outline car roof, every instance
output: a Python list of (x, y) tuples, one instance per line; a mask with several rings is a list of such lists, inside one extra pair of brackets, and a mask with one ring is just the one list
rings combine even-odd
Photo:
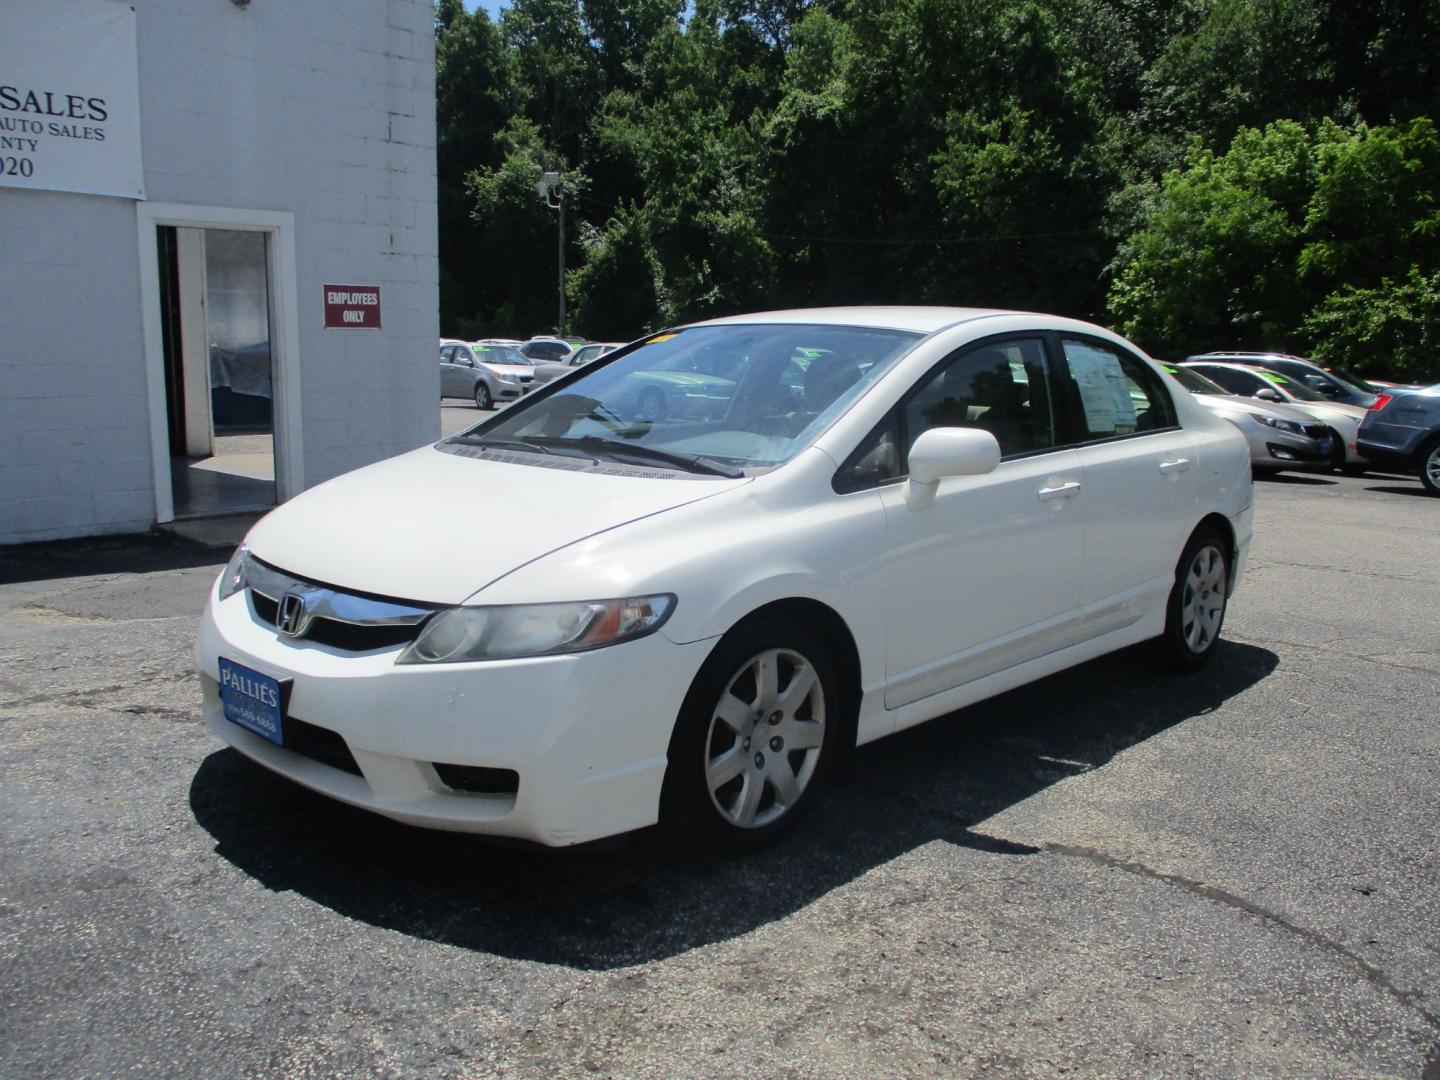
[(929, 334), (959, 323), (992, 316), (1020, 314), (1031, 314), (1003, 309), (929, 306), (886, 306), (882, 305), (799, 309), (752, 313), (719, 318), (689, 325), (730, 325), (791, 323), (895, 329)]
[(1201, 364), (1249, 372), (1253, 374), (1253, 366), (1236, 361), (1230, 361), (1200, 357), (1194, 357), (1181, 362), (1181, 366), (1193, 366)]
[(1186, 360), (1210, 360), (1233, 359), (1240, 363), (1248, 360), (1278, 360), (1295, 361), (1316, 366), (1312, 360), (1294, 355), (1275, 352), (1219, 351), (1187, 356)]

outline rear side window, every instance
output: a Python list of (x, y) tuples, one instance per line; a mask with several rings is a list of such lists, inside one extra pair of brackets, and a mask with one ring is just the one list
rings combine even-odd
[(1062, 339), (1062, 347), (1068, 373), (1075, 388), (1080, 412), (1079, 425), (1080, 441), (1092, 441), (1172, 428), (1177, 424), (1172, 400), (1159, 375), (1136, 356), (1101, 341)]
[(1207, 367), (1201, 369), (1204, 374), (1231, 393), (1242, 396), (1251, 396), (1258, 390), (1264, 388), (1265, 384), (1261, 377), (1252, 373), (1231, 368)]

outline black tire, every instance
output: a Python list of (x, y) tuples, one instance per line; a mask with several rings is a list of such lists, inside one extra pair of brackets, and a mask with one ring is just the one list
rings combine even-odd
[(1334, 428), (1328, 428), (1329, 433), (1332, 440), (1332, 449), (1330, 457), (1330, 466), (1332, 470), (1344, 472), (1346, 459), (1346, 448), (1344, 440)]
[(1418, 475), (1423, 486), (1432, 496), (1440, 496), (1440, 434), (1427, 442), (1422, 448), (1418, 456)]
[(639, 418), (648, 421), (655, 422), (665, 419), (668, 412), (668, 406), (663, 392), (652, 387), (644, 390), (638, 398), (637, 407)]
[(490, 410), (493, 406), (493, 400), (488, 386), (483, 382), (477, 382), (474, 391), (474, 401), (477, 408), (484, 410)]
[[(1176, 566), (1175, 581), (1167, 603), (1166, 627), (1160, 641), (1162, 655), (1171, 667), (1183, 672), (1196, 670), (1210, 658), (1220, 637), (1227, 605), (1232, 570), (1229, 544), (1214, 526), (1202, 525), (1190, 537)], [(1218, 582), (1215, 573), (1218, 558)]]
[[(721, 639), (696, 676), (679, 713), (669, 748), (660, 811), (662, 828), (681, 844), (751, 851), (773, 842), (796, 825), (837, 755), (844, 712), (830, 651), (822, 636), (790, 619), (760, 617), (740, 624)], [(775, 657), (775, 695), (768, 701), (757, 684), (756, 666), (767, 656)], [(785, 715), (785, 691), (793, 687), (805, 697)], [(728, 765), (737, 773), (712, 789), (712, 776), (724, 774)], [(807, 668), (814, 682), (805, 682)], [(733, 728), (737, 720), (746, 733)]]

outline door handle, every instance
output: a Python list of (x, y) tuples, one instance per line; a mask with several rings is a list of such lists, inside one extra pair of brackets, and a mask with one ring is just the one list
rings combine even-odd
[(1158, 467), (1161, 473), (1175, 473), (1182, 472), (1188, 469), (1190, 465), (1189, 459), (1183, 458), (1177, 458), (1161, 462)]
[(1079, 492), (1081, 485), (1079, 481), (1071, 481), (1040, 489), (1037, 494), (1039, 501), (1044, 502), (1064, 498), (1070, 498)]

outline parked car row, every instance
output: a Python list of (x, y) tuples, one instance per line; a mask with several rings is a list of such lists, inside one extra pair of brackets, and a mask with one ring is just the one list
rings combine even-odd
[(1188, 357), (1182, 364), (1165, 368), (1208, 408), (1228, 419), (1248, 437), (1254, 471), (1337, 469), (1353, 474), (1363, 473), (1368, 466), (1416, 473), (1428, 492), (1440, 495), (1440, 386), (1422, 387), (1372, 383), (1337, 368), (1324, 368), (1304, 358), (1279, 353), (1213, 352)]
[(574, 347), (559, 339), (537, 338), (526, 342), (503, 339), (487, 339), (471, 342), (441, 338), (439, 345), (441, 372), (441, 398), (459, 398), (473, 400), (477, 408), (489, 410), (499, 404), (515, 400), (531, 390), (565, 374), (599, 356), (620, 347), (620, 343), (584, 343)]

